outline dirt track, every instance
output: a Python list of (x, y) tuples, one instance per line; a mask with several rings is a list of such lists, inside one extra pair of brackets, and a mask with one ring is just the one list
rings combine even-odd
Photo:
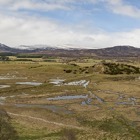
[(14, 116), (27, 118), (36, 120), (41, 121), (43, 122), (52, 124), (64, 127), (67, 127), (81, 130), (85, 130), (85, 128), (71, 125), (63, 124), (64, 123), (59, 123), (51, 121), (46, 120), (41, 118), (38, 118), (31, 116), (24, 115), (12, 113), (11, 112), (7, 112), (9, 115)]

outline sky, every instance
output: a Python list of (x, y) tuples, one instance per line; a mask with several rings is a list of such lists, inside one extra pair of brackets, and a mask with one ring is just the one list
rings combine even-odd
[(140, 0), (0, 0), (0, 43), (5, 44), (11, 47), (22, 47), (19, 45), (46, 45), (50, 46), (68, 48), (66, 47), (83, 48), (92, 48), (90, 49), (110, 47), (118, 45), (129, 45), (134, 46), (140, 48)]

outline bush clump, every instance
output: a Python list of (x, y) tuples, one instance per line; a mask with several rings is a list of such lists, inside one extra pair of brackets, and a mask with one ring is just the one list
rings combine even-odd
[(0, 110), (0, 140), (18, 140), (17, 132), (14, 130), (13, 125), (12, 127), (10, 120), (11, 122), (11, 119), (8, 114), (7, 114), (5, 110), (1, 109)]
[(103, 65), (105, 68), (104, 74), (105, 73), (106, 74), (116, 75), (117, 74), (140, 74), (140, 68), (134, 66), (123, 64), (109, 63), (103, 63)]

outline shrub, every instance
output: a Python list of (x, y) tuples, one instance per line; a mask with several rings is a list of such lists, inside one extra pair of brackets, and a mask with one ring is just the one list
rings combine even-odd
[(73, 71), (71, 70), (63, 70), (67, 73), (71, 73)]
[(5, 110), (1, 109), (0, 110), (0, 140), (18, 140), (18, 137), (16, 132), (12, 126), (10, 122), (10, 118), (6, 112)]
[(61, 140), (76, 140), (76, 132), (74, 130), (70, 129), (65, 129), (62, 131), (62, 135), (63, 135)]
[(103, 63), (103, 64), (106, 69), (104, 72), (106, 74), (116, 75), (117, 74), (124, 74), (122, 73), (129, 74), (136, 74), (140, 73), (140, 68), (134, 66), (123, 64), (109, 63)]

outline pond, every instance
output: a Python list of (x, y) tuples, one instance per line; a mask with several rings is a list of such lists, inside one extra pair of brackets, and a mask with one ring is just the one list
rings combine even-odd
[(0, 76), (0, 80), (4, 80), (17, 79), (27, 79), (27, 77), (17, 77), (14, 75), (12, 76)]
[(63, 84), (65, 85), (69, 85), (69, 86), (73, 85), (74, 86), (78, 86), (78, 85), (82, 86), (86, 88), (88, 86), (89, 82), (90, 81), (83, 80), (79, 80), (81, 81), (75, 81)]
[(51, 100), (67, 100), (80, 99), (84, 99), (88, 98), (88, 95), (72, 95), (74, 96), (70, 95), (65, 95), (67, 96), (60, 96), (49, 98), (46, 99), (50, 101)]
[(0, 85), (0, 89), (5, 88), (9, 88), (11, 86), (9, 85)]
[(63, 82), (66, 80), (62, 79), (56, 78), (58, 79), (51, 79), (50, 82), (51, 83), (55, 85), (59, 85), (63, 83)]
[(16, 82), (16, 84), (21, 85), (28, 85), (37, 86), (42, 85), (42, 83), (36, 82)]
[(51, 83), (58, 86), (62, 85), (71, 86), (79, 86), (77, 85), (82, 86), (86, 88), (87, 88), (88, 84), (89, 86), (89, 81), (83, 80), (77, 81), (73, 81), (68, 83), (64, 83), (64, 81), (66, 80), (62, 79), (56, 78), (58, 79), (51, 79), (50, 82)]
[(22, 107), (35, 108), (42, 108), (50, 110), (53, 112), (58, 113), (70, 114), (74, 114), (73, 113), (72, 111), (67, 109), (67, 108), (63, 106), (52, 105), (48, 105), (44, 104), (46, 105), (32, 104), (15, 104), (16, 107)]
[(6, 99), (6, 97), (1, 96), (0, 99), (0, 105), (3, 105)]

